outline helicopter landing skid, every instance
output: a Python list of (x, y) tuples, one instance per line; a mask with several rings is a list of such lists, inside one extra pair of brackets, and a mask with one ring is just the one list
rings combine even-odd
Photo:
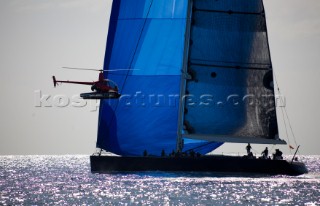
[(80, 96), (81, 98), (86, 99), (116, 99), (120, 97), (121, 95), (119, 93), (113, 92), (106, 92), (102, 93), (96, 92), (92, 92), (90, 93), (81, 93)]

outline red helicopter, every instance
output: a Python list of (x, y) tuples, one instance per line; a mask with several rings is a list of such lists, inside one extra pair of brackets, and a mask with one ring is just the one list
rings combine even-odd
[(90, 82), (67, 81), (65, 81), (56, 80), (56, 79), (54, 75), (53, 78), (54, 87), (56, 87), (58, 83), (83, 84), (81, 85), (91, 85), (91, 90), (96, 92), (88, 93), (83, 93), (79, 95), (84, 99), (103, 99), (118, 98), (122, 95), (119, 92), (118, 87), (114, 81), (108, 79), (104, 79), (103, 72), (104, 71), (115, 71), (126, 70), (131, 70), (129, 69), (106, 70), (90, 69), (82, 68), (77, 68), (63, 67), (61, 68), (68, 69), (88, 70), (95, 71), (99, 71), (99, 77), (98, 81)]

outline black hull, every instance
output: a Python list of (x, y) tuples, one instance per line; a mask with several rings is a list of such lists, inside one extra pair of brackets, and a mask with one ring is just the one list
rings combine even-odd
[(194, 158), (188, 157), (129, 157), (107, 156), (96, 156), (90, 156), (91, 172), (94, 173), (123, 172), (148, 171), (169, 171), (198, 172), (210, 172), (242, 174), (281, 175), (290, 175), (295, 176), (307, 173), (308, 172), (306, 166), (300, 162), (293, 162), (292, 164), (284, 160), (274, 160), (252, 159), (247, 159), (242, 157), (226, 156), (206, 156)]

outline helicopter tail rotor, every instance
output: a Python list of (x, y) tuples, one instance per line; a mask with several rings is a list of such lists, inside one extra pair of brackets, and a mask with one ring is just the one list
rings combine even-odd
[(55, 76), (52, 76), (54, 85), (55, 88), (57, 84), (57, 82)]

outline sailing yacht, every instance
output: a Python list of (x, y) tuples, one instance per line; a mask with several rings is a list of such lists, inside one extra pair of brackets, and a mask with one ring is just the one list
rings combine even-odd
[(161, 170), (168, 171), (197, 171), (238, 172), (299, 175), (308, 171), (302, 162), (279, 160), (267, 160), (225, 156), (208, 156), (204, 155), (222, 146), (224, 142), (267, 144), (287, 144), (279, 137), (275, 101), (272, 65), (269, 46), (265, 12), (262, 0), (113, 0), (104, 64), (104, 70), (127, 69), (116, 73), (104, 72), (104, 77), (116, 81), (122, 96), (118, 99), (101, 99), (100, 104), (97, 143), (97, 148), (118, 155), (113, 157), (97, 154), (90, 156), (92, 172)]

